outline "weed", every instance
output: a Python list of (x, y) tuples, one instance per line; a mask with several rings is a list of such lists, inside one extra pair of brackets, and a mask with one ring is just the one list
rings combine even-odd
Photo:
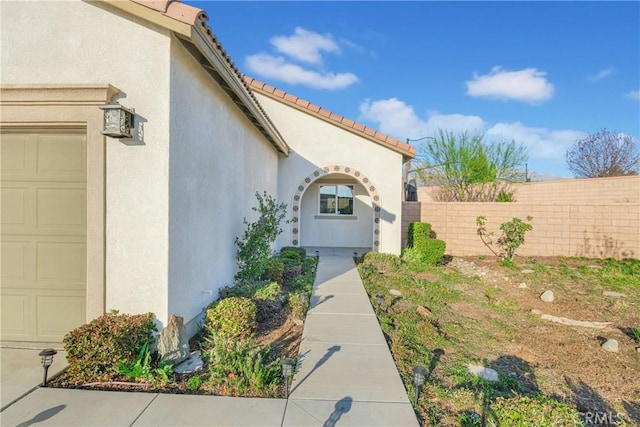
[(189, 378), (187, 382), (187, 388), (192, 391), (197, 391), (201, 386), (203, 382), (203, 380), (201, 376), (197, 375)]

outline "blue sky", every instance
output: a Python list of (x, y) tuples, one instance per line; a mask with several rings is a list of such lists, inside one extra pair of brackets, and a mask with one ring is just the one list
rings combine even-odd
[(574, 141), (603, 127), (640, 138), (640, 2), (309, 2), (199, 2), (184, 0), (190, 4), (205, 9), (209, 16), (209, 26), (242, 72), (342, 115), (359, 121), (402, 140), (434, 135), (438, 129), (484, 133), (488, 138), (521, 141), (528, 149), (530, 170), (537, 172), (540, 178), (571, 176), (565, 165), (564, 152)]

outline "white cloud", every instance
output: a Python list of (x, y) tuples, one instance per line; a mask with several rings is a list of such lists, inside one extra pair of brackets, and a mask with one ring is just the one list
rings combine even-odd
[(323, 35), (297, 26), (291, 36), (275, 36), (270, 39), (270, 43), (274, 46), (277, 51), (286, 55), (298, 61), (314, 64), (322, 64), (322, 52), (338, 54), (341, 52), (339, 45), (335, 42), (330, 34)]
[(625, 96), (631, 98), (631, 99), (640, 100), (640, 90), (633, 90), (625, 94)]
[(508, 71), (499, 66), (493, 67), (490, 73), (485, 75), (479, 75), (475, 73), (472, 80), (466, 82), (467, 90), (467, 95), (474, 97), (485, 97), (499, 99), (508, 99), (522, 101), (533, 104), (537, 104), (551, 99), (554, 93), (554, 87), (546, 78), (546, 73), (533, 68), (529, 68), (517, 71)]
[(411, 106), (395, 98), (374, 101), (368, 100), (361, 103), (359, 107), (360, 113), (359, 120), (364, 120), (376, 123), (376, 127), (382, 132), (393, 135), (402, 140), (408, 138), (418, 138), (425, 135), (434, 135), (441, 129), (457, 132), (482, 132), (486, 124), (479, 116), (468, 116), (460, 114), (441, 114), (437, 112), (430, 112), (425, 119), (420, 118)]
[(358, 82), (358, 77), (352, 73), (335, 73), (331, 72), (317, 71), (306, 69), (296, 64), (289, 63), (282, 57), (278, 57), (263, 53), (248, 56), (245, 60), (246, 67), (253, 73), (262, 77), (285, 82), (294, 85), (299, 84), (318, 89), (326, 89), (331, 90), (342, 89)]
[[(417, 139), (424, 136), (431, 136), (436, 135), (439, 129), (456, 132), (483, 133), (487, 136), (488, 140), (507, 141), (513, 140), (524, 145), (529, 155), (529, 171), (547, 172), (561, 170), (565, 170), (565, 151), (577, 140), (586, 136), (586, 133), (574, 130), (556, 130), (540, 127), (530, 127), (520, 122), (488, 124), (480, 116), (457, 114), (442, 114), (434, 111), (426, 114), (424, 118), (419, 116), (411, 106), (396, 98), (380, 100), (366, 100), (359, 105), (360, 114), (359, 119), (373, 123), (376, 128), (401, 140), (408, 138)], [(562, 176), (556, 173), (553, 177), (558, 178)]]
[(544, 128), (528, 127), (520, 122), (515, 122), (511, 123), (498, 123), (491, 127), (486, 133), (486, 135), (505, 140), (514, 140), (525, 145), (528, 151), (530, 159), (535, 160), (540, 160), (563, 165), (565, 161), (564, 156), (567, 149), (577, 140), (587, 135), (583, 132), (572, 130), (551, 130)]
[(611, 67), (604, 69), (595, 74), (588, 77), (589, 80), (595, 82), (606, 78), (612, 75), (614, 71), (614, 67)]

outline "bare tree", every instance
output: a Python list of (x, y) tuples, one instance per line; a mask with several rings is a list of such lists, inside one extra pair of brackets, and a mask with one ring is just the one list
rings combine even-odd
[(603, 129), (598, 132), (576, 141), (572, 147), (568, 149), (565, 156), (568, 168), (579, 178), (589, 178), (637, 175), (640, 164), (640, 155), (638, 151), (638, 142), (631, 136)]

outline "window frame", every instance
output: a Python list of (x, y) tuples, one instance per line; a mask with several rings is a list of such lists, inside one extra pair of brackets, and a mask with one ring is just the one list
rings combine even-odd
[[(318, 183), (318, 207), (317, 211), (319, 216), (328, 217), (338, 217), (351, 218), (355, 217), (355, 198), (356, 200), (355, 184), (351, 183)], [(334, 187), (335, 191), (335, 211), (332, 213), (321, 212), (322, 200), (321, 201), (322, 193), (322, 187)], [(350, 213), (339, 213), (339, 186), (350, 187), (352, 196), (351, 200), (352, 212)]]

